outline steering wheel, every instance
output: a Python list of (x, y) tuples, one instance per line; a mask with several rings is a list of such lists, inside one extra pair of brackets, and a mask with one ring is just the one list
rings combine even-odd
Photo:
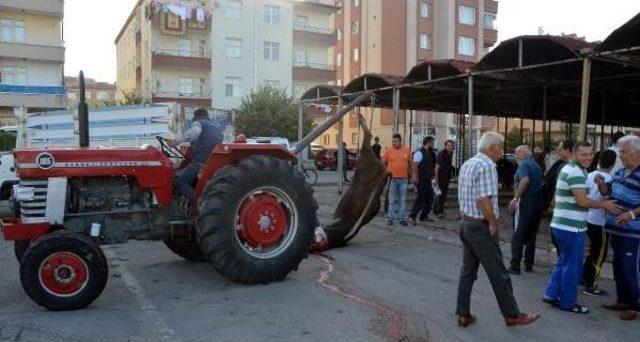
[(176, 147), (171, 147), (168, 143), (167, 139), (160, 136), (156, 136), (156, 139), (159, 141), (162, 153), (167, 156), (171, 158), (173, 158), (184, 159), (185, 157), (184, 153), (178, 148)]

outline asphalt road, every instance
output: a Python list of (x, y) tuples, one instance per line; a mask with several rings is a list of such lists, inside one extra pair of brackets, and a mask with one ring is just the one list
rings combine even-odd
[[(622, 322), (615, 314), (599, 308), (599, 304), (612, 299), (580, 298), (593, 309), (589, 315), (579, 315), (558, 311), (539, 302), (549, 269), (537, 266), (535, 273), (514, 277), (514, 287), (521, 309), (542, 312), (543, 316), (539, 322), (527, 327), (508, 328), (504, 325), (487, 279), (482, 273), (473, 291), (472, 310), (478, 317), (478, 323), (466, 329), (458, 328), (455, 323), (455, 297), (461, 253), (455, 234), (452, 230), (421, 227), (395, 227), (388, 229), (381, 218), (376, 218), (349, 246), (313, 256), (303, 262), (299, 271), (290, 275), (285, 281), (268, 285), (248, 286), (231, 283), (223, 278), (209, 265), (185, 261), (174, 255), (160, 242), (134, 242), (104, 248), (110, 263), (110, 280), (102, 296), (88, 308), (73, 312), (49, 312), (37, 306), (22, 291), (11, 244), (0, 242), (0, 341), (322, 341), (635, 341), (640, 340), (640, 321)], [(320, 221), (329, 220), (336, 199), (320, 186), (315, 194), (321, 204)], [(613, 282), (605, 279), (604, 288), (613, 293)]]

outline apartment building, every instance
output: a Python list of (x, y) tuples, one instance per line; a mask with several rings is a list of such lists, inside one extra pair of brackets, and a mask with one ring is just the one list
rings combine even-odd
[[(497, 42), (497, 29), (495, 25), (499, 2), (491, 0), (336, 0), (335, 4), (339, 8), (334, 17), (337, 34), (337, 43), (334, 49), (336, 69), (336, 85), (344, 85), (364, 73), (376, 73), (404, 75), (420, 61), (440, 59), (453, 59), (476, 62)], [(405, 133), (407, 144), (410, 140), (415, 147), (424, 135), (435, 135), (437, 144), (442, 144), (445, 139), (454, 138), (456, 134), (455, 115), (441, 113), (419, 112), (413, 113), (400, 111), (400, 133)], [(371, 124), (374, 135), (379, 136), (384, 146), (389, 146), (392, 133), (392, 110), (376, 110)], [(345, 120), (344, 140), (350, 148), (357, 148), (360, 139), (357, 121), (352, 118)], [(336, 147), (337, 132), (334, 128), (317, 141), (327, 146)], [(478, 134), (484, 128), (495, 127), (495, 119), (477, 118), (474, 127)], [(406, 127), (413, 114), (413, 132)]]
[(335, 36), (332, 32), (333, 1), (247, 0), (175, 0), (171, 1), (139, 0), (115, 40), (117, 48), (117, 75), (118, 97), (122, 98), (123, 92), (130, 91), (136, 92), (149, 102), (178, 102), (184, 105), (231, 109), (239, 106), (243, 97), (252, 90), (266, 84), (285, 89), (290, 93), (304, 91), (305, 87), (335, 80), (335, 72), (330, 64), (332, 57), (330, 53)]
[[(91, 78), (85, 78), (85, 102), (91, 107), (96, 107), (116, 104), (116, 88), (115, 84), (106, 82), (98, 82)], [(65, 82), (67, 97), (67, 108), (76, 108), (79, 100), (79, 86), (77, 77), (65, 77)]]
[(298, 97), (310, 88), (321, 83), (335, 83), (336, 78), (333, 49), (337, 41), (337, 35), (334, 26), (334, 15), (338, 10), (334, 0), (293, 1), (294, 18), (293, 35), (293, 84), (294, 96)]
[(28, 1), (14, 0), (0, 0), (0, 124), (10, 124), (15, 122), (15, 115), (25, 111), (35, 111), (47, 109), (62, 108), (66, 107), (66, 99), (63, 78), (63, 68), (65, 57), (65, 49), (63, 43), (62, 23), (64, 12), (64, 0), (32, 0)]

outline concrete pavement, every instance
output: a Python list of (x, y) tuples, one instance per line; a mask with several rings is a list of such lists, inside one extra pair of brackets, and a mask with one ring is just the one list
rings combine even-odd
[[(11, 244), (0, 242), (0, 340), (31, 341), (282, 341), (525, 341), (632, 341), (640, 339), (640, 321), (622, 323), (615, 314), (599, 308), (600, 303), (609, 302), (613, 298), (579, 298), (591, 307), (592, 313), (583, 316), (559, 311), (540, 302), (548, 271), (547, 266), (538, 266), (534, 273), (513, 278), (516, 295), (522, 310), (543, 312), (541, 320), (528, 327), (507, 328), (504, 324), (488, 281), (482, 270), (474, 289), (472, 309), (479, 319), (475, 325), (465, 329), (456, 327), (454, 314), (458, 273), (461, 263), (461, 252), (454, 229), (442, 229), (435, 227), (386, 227), (382, 218), (376, 218), (349, 246), (313, 256), (303, 262), (299, 271), (289, 276), (285, 281), (268, 285), (248, 286), (230, 283), (208, 265), (187, 262), (174, 255), (160, 242), (134, 242), (105, 248), (111, 266), (109, 282), (102, 296), (87, 309), (71, 312), (49, 312), (37, 306), (22, 292)], [(319, 186), (315, 193), (321, 205), (320, 222), (328, 221), (336, 201)], [(613, 283), (605, 279), (603, 288), (614, 293)], [(508, 249), (506, 244), (502, 249), (508, 258)]]

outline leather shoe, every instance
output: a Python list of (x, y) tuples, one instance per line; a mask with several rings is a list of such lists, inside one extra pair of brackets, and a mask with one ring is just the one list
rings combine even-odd
[(473, 315), (470, 315), (466, 316), (458, 316), (458, 326), (463, 327), (467, 327), (467, 326), (472, 324), (475, 323), (476, 319)]
[(626, 304), (617, 302), (613, 304), (604, 304), (601, 306), (605, 309), (615, 311), (624, 311), (628, 309), (630, 305)]
[(508, 273), (514, 275), (520, 275), (521, 273), (522, 272), (518, 269), (511, 267), (510, 266), (507, 270)]
[(509, 317), (505, 318), (505, 322), (507, 326), (511, 327), (521, 325), (527, 325), (532, 323), (541, 317), (541, 314), (537, 313), (520, 313), (518, 316), (514, 317)]
[(620, 319), (627, 321), (634, 320), (637, 318), (638, 314), (637, 312), (629, 310), (626, 310), (625, 312), (621, 314)]

